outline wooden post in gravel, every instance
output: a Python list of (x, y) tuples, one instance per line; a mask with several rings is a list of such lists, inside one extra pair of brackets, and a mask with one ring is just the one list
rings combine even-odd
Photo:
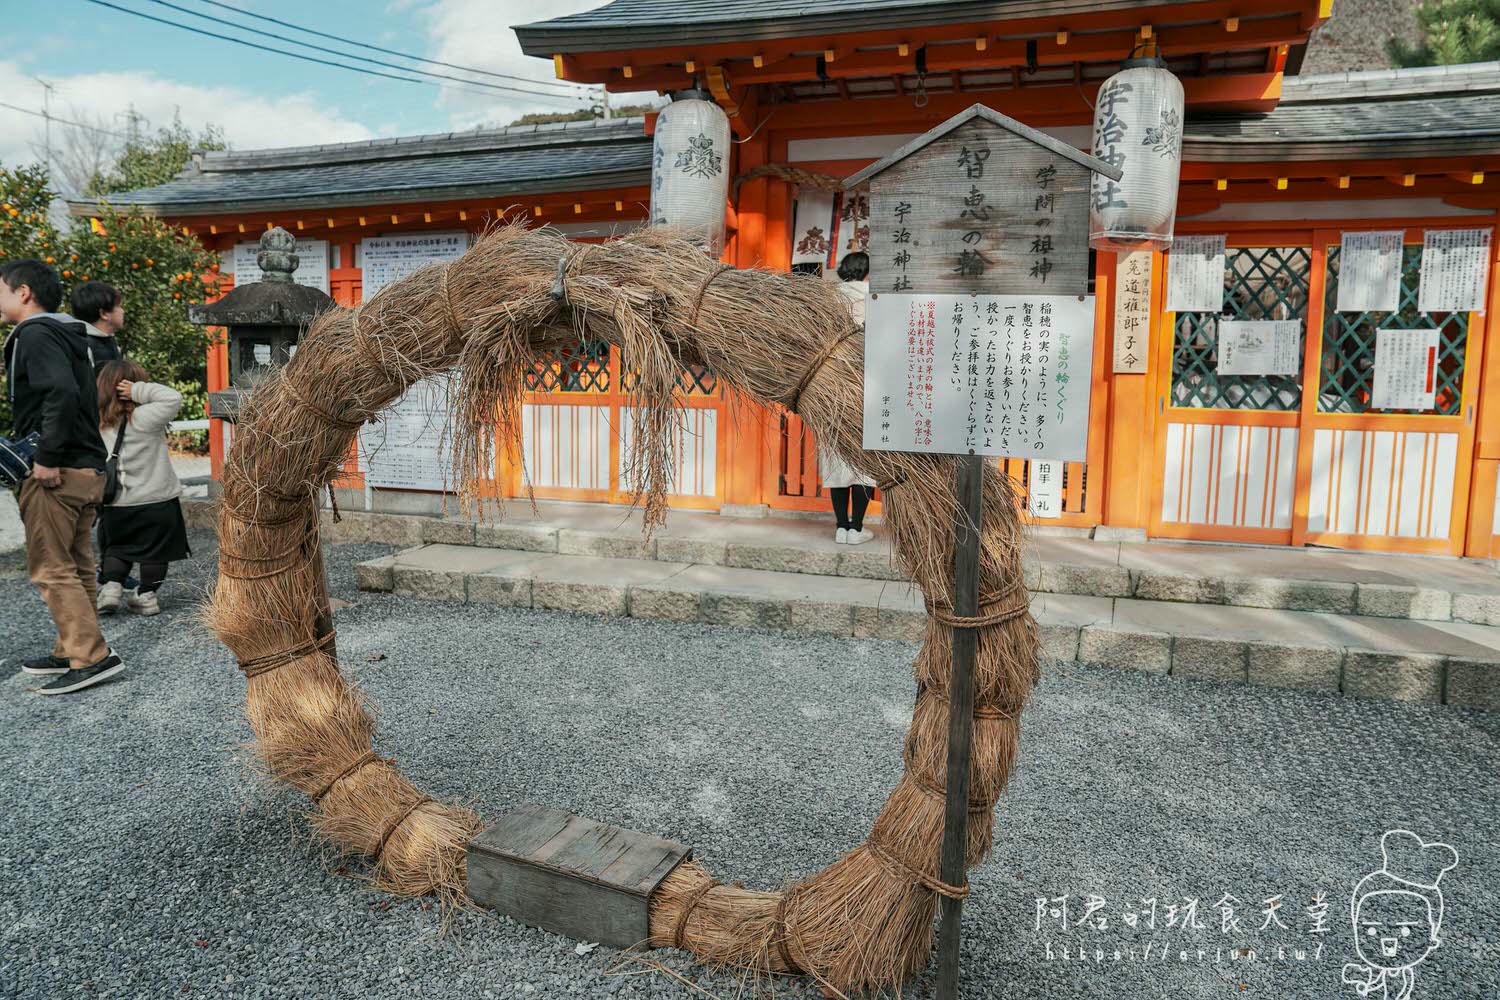
[(1092, 360), (1092, 302), (1087, 299), (1090, 181), (1095, 172), (1118, 181), (1120, 170), (977, 103), (847, 180), (849, 196), (868, 183), (870, 279), (866, 318), (862, 447), (867, 451), (924, 452), (954, 456), (957, 480), (951, 596), (926, 592), (929, 614), (951, 630), (943, 836), (938, 864), (939, 913), (937, 997), (952, 1000), (958, 996), (962, 905), (967, 889), (972, 748), (976, 702), (975, 663), (982, 633), (1024, 608), (1025, 588), (980, 594), (983, 487), (988, 456), (1079, 462), (1086, 458), (1088, 375)]
[[(971, 755), (974, 709), (974, 666), (979, 632), (970, 628), (955, 629), (952, 641), (952, 672), (949, 694), (949, 720), (944, 832), (940, 860), (940, 879), (951, 885), (962, 884), (966, 876), (965, 854), (968, 837)], [(962, 507), (956, 526), (955, 551), (954, 615), (972, 618), (978, 614), (980, 542), (982, 529), (984, 458), (972, 453), (959, 459), (958, 493)], [(938, 945), (938, 996), (945, 999), (958, 996), (962, 897), (942, 896)]]

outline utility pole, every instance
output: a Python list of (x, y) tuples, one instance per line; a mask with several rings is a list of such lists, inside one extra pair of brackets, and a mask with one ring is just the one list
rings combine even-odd
[(607, 88), (602, 88), (602, 97), (603, 117), (606, 121), (612, 119), (612, 113), (609, 98), (609, 92)]
[(43, 107), (45, 160), (49, 177), (53, 176), (53, 157), (52, 153), (50, 103), (54, 87), (50, 82), (38, 76), (31, 77), (38, 82), (44, 88), (44, 102)]

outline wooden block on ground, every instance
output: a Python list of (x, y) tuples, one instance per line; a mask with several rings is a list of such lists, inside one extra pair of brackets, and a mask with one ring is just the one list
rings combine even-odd
[(606, 825), (567, 812), (536, 805), (527, 805), (503, 817), (471, 841), (467, 849), (468, 893), (471, 899), (523, 923), (584, 941), (625, 948), (644, 943), (649, 936), (648, 907), (651, 894), (670, 871), (693, 854), (691, 847), (653, 836)]

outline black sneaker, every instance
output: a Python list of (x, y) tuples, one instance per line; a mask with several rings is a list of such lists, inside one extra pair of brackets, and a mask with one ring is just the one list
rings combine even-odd
[(69, 670), (70, 664), (69, 659), (48, 655), (23, 662), (22, 669), (24, 673), (34, 675), (53, 675), (65, 673)]
[(55, 695), (75, 692), (107, 680), (124, 670), (124, 665), (119, 656), (110, 651), (102, 660), (88, 667), (77, 670), (69, 670), (38, 689), (41, 695)]

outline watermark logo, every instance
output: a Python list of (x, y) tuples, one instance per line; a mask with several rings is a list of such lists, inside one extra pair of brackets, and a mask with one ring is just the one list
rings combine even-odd
[(1411, 831), (1400, 829), (1387, 831), (1381, 838), (1382, 867), (1362, 877), (1351, 896), (1351, 916), (1359, 961), (1343, 965), (1342, 982), (1353, 986), (1358, 997), (1380, 1000), (1408, 1000), (1413, 994), (1417, 967), (1439, 947), (1444, 908), (1440, 879), (1459, 864), (1456, 850), (1446, 843), (1427, 842)]

